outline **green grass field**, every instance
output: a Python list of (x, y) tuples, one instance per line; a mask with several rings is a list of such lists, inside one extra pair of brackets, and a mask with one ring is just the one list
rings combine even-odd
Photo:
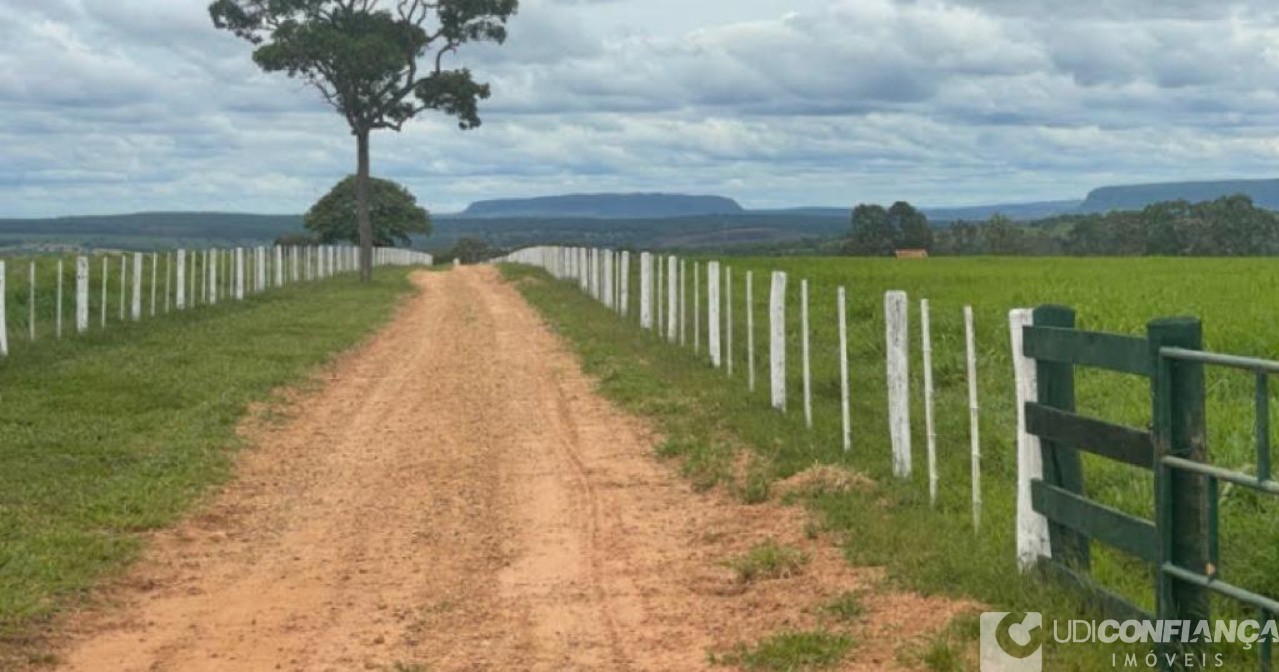
[[(818, 462), (844, 463), (877, 481), (873, 491), (819, 495), (810, 502), (825, 526), (843, 536), (850, 562), (888, 566), (892, 578), (913, 589), (974, 597), (993, 605), (1046, 612), (1046, 617), (1070, 618), (1081, 608), (1074, 596), (1016, 577), (1014, 554), (1015, 409), (1007, 311), (1051, 303), (1075, 307), (1080, 328), (1141, 335), (1150, 319), (1178, 314), (1202, 317), (1207, 349), (1236, 354), (1279, 358), (1279, 342), (1268, 329), (1278, 305), (1279, 265), (1270, 260), (1147, 259), (935, 259), (924, 261), (816, 258), (733, 258), (721, 260), (733, 268), (734, 376), (709, 368), (702, 324), (703, 356), (693, 355), (691, 324), (686, 349), (663, 344), (638, 330), (638, 264), (633, 261), (629, 323), (599, 319), (608, 313), (568, 283), (524, 282), (520, 288), (579, 349), (606, 392), (633, 409), (659, 418), (669, 440), (662, 452), (683, 457), (689, 477), (705, 485), (731, 481), (733, 453), (744, 445), (756, 456), (746, 484), (733, 484), (742, 493), (760, 490), (748, 481), (785, 478)], [(1266, 595), (1279, 595), (1279, 506), (1243, 490), (1226, 488), (1222, 500), (1222, 577)], [(883, 292), (897, 289), (909, 292), (911, 301), (911, 358), (914, 477), (904, 482), (892, 478), (886, 414)], [(1209, 369), (1208, 382), (1209, 450), (1213, 464), (1252, 471), (1252, 377), (1246, 373)], [(1145, 428), (1150, 421), (1149, 381), (1102, 372), (1081, 371), (1076, 379), (1079, 410), (1104, 419)], [(767, 277), (772, 270), (788, 271), (789, 410), (785, 415), (767, 410)], [(984, 510), (980, 534), (973, 531), (969, 501), (968, 417), (962, 307), (974, 306), (979, 360)], [(1092, 497), (1146, 518), (1153, 516), (1153, 479), (1149, 473), (1085, 456), (1086, 489)], [(940, 494), (936, 507), (929, 506), (925, 466), (918, 299), (931, 300)], [(1147, 568), (1094, 544), (1094, 574), (1099, 581), (1148, 609), (1153, 605), (1153, 575)], [(853, 448), (846, 456), (841, 450), (835, 292), (841, 284), (848, 289)], [(802, 419), (799, 284), (809, 279), (815, 427), (807, 430)], [(754, 271), (757, 390), (746, 391), (745, 270)], [(1076, 647), (1047, 654), (1073, 657), (1072, 665), (1052, 669), (1109, 669), (1111, 649)], [(1218, 613), (1257, 618), (1226, 602), (1215, 602)], [(508, 274), (520, 276), (532, 271), (510, 267)], [(958, 628), (966, 635), (976, 636), (975, 626)], [(705, 277), (701, 301), (705, 320)]]
[[(43, 254), (26, 256), (0, 256), (5, 265), (5, 307), (11, 351), (20, 351), (31, 344), (32, 302), (30, 269), (33, 262), (36, 269), (34, 303), (35, 339), (37, 343), (56, 336), (58, 312), (58, 262), (62, 261), (62, 333), (64, 337), (75, 332), (76, 255), (66, 254)], [(89, 332), (102, 330), (105, 306), (105, 328), (110, 329), (123, 322), (130, 322), (134, 253), (100, 252), (89, 255)], [(151, 319), (152, 265), (156, 265), (155, 284), (155, 315), (165, 314), (165, 293), (169, 295), (170, 312), (175, 309), (177, 290), (176, 263), (170, 250), (160, 252), (153, 258), (152, 253), (143, 253), (142, 302), (142, 322)], [(208, 277), (202, 250), (188, 250), (186, 272), (186, 305), (204, 306), (205, 283)], [(233, 291), (233, 258), (224, 252), (219, 255), (216, 283), (219, 301), (224, 301)], [(254, 276), (253, 254), (246, 249), (245, 270), (246, 294), (250, 293)], [(128, 269), (123, 288), (121, 284), (121, 256), (127, 258)], [(104, 260), (106, 264), (106, 291), (104, 304), (103, 286)]]
[[(139, 550), (138, 533), (167, 524), (188, 509), (209, 486), (225, 478), (237, 442), (234, 431), (252, 403), (271, 399), (274, 390), (306, 382), (308, 374), (336, 353), (351, 346), (388, 319), (398, 298), (410, 290), (406, 269), (383, 268), (371, 285), (358, 284), (350, 273), (323, 282), (292, 285), (246, 298), (129, 324), (118, 324), (118, 297), (108, 294), (110, 329), (100, 330), (96, 312), (88, 335), (74, 335), (69, 311), (62, 341), (49, 339), (42, 321), (40, 340), (26, 345), (22, 323), (10, 333), (16, 345), (10, 358), (0, 360), (0, 669), (24, 656), (40, 654), (45, 625), (63, 609), (81, 600), (98, 579), (123, 567)], [(47, 315), (51, 306), (42, 294), (41, 315)], [(10, 308), (10, 317), (25, 312), (25, 304)]]

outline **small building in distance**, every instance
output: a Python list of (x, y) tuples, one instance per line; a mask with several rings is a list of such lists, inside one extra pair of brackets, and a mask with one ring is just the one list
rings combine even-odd
[(897, 249), (894, 256), (898, 259), (925, 259), (929, 257), (928, 250), (926, 249)]

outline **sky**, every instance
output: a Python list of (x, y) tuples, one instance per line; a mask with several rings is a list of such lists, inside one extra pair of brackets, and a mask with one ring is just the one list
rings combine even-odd
[[(373, 174), (404, 183), (432, 212), (451, 212), (480, 199), (600, 192), (669, 192), (725, 195), (753, 208), (910, 201), (918, 205), (941, 206), (1080, 198), (1094, 186), (1176, 180), (1279, 177), (1279, 5), (1269, 0), (790, 0), (522, 0), (505, 45), (468, 44), (447, 61), (493, 86), (478, 130), (462, 131), (442, 113), (428, 112), (399, 133), (381, 130), (372, 137)], [(355, 166), (355, 143), (343, 120), (303, 83), (255, 67), (249, 44), (212, 27), (204, 0), (0, 0), (0, 218), (179, 210), (302, 213)]]

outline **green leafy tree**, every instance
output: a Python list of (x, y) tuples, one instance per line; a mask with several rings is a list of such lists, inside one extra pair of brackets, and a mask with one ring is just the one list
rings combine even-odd
[(890, 225), (897, 233), (896, 247), (906, 249), (931, 249), (934, 238), (927, 217), (906, 201), (898, 201), (888, 209), (887, 214)]
[[(372, 235), (374, 244), (381, 246), (409, 245), (411, 234), (430, 234), (432, 227), (428, 212), (417, 204), (415, 197), (404, 187), (390, 180), (370, 178), (367, 205), (373, 225)], [(316, 238), (323, 243), (346, 241), (358, 243), (362, 240), (357, 225), (358, 198), (355, 176), (348, 176), (337, 184), (309, 210), (304, 219), (305, 227), (314, 233)]]
[(446, 60), (466, 43), (480, 41), (504, 42), (507, 20), (516, 12), (519, 0), (217, 0), (208, 7), (214, 25), (254, 44), (253, 60), (266, 72), (281, 72), (312, 85), (347, 122), (357, 142), (356, 197), (362, 280), (371, 280), (373, 229), (368, 204), (370, 167), (369, 144), (371, 131), (382, 129), (400, 130), (405, 123), (424, 110), (434, 109), (458, 118), (462, 130), (479, 127), (478, 101), (491, 95), (488, 85), (476, 82), (467, 68), (446, 68)]
[(444, 259), (458, 259), (464, 264), (472, 264), (482, 262), (501, 255), (503, 251), (484, 240), (471, 237), (463, 237), (458, 240), (452, 249), (440, 256)]
[(852, 212), (851, 230), (848, 239), (846, 248), (849, 254), (864, 256), (887, 256), (893, 254), (896, 242), (897, 232), (892, 225), (887, 211), (881, 206), (873, 204), (859, 204)]

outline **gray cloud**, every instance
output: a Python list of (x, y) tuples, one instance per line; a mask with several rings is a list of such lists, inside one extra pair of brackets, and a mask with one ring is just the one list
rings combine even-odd
[[(1273, 174), (1279, 155), (1279, 18), (1265, 3), (1046, 1), (800, 0), (787, 15), (771, 0), (725, 2), (525, 0), (506, 45), (466, 49), (456, 58), (494, 86), (481, 129), (464, 134), (442, 116), (426, 117), (399, 133), (374, 137), (375, 172), (405, 182), (435, 211), (455, 209), (476, 198), (597, 190), (681, 190), (724, 193), (758, 206), (907, 199), (931, 205), (1078, 196), (1098, 183)], [(258, 71), (249, 59), (250, 46), (212, 28), (203, 5), (149, 0), (0, 1), (0, 216), (167, 208), (299, 212), (353, 167), (354, 146), (340, 119), (300, 83)]]

